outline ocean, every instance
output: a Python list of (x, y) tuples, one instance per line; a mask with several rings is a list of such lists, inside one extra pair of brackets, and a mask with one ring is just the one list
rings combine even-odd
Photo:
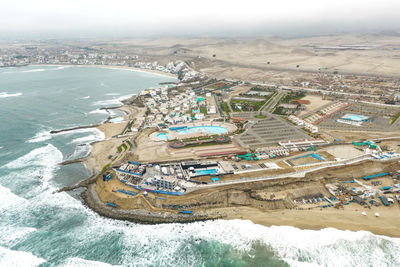
[(0, 266), (304, 266), (400, 266), (400, 239), (378, 236), (365, 231), (353, 232), (329, 228), (318, 231), (299, 229), (287, 226), (264, 227), (247, 220), (221, 220), (181, 224), (143, 225), (104, 218), (84, 206), (77, 193), (52, 193), (58, 188), (75, 183), (89, 176), (89, 172), (80, 164), (58, 166), (59, 162), (85, 155), (90, 149), (89, 143), (104, 138), (101, 132), (91, 129), (86, 129), (50, 135), (50, 130), (103, 122), (109, 115), (117, 116), (121, 113), (114, 109), (110, 115), (99, 107), (119, 105), (121, 100), (146, 88), (157, 87), (159, 82), (174, 81), (170, 78), (156, 74), (116, 69), (57, 66), (29, 66), (17, 68), (0, 68)]

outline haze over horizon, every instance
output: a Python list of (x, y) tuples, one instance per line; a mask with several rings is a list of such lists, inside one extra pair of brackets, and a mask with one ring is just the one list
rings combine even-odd
[(398, 13), (400, 9), (400, 2), (393, 0), (355, 0), (351, 1), (341, 0), (334, 1), (316, 0), (297, 1), (293, 0), (282, 0), (278, 2), (270, 2), (253, 0), (243, 1), (230, 1), (226, 0), (216, 1), (206, 0), (196, 3), (179, 0), (162, 1), (158, 0), (142, 2), (123, 0), (108, 1), (102, 0), (88, 0), (84, 1), (72, 0), (43, 0), (33, 1), (23, 0), (15, 1), (1, 0), (0, 18), (0, 38), (68, 38), (139, 37), (176, 36), (237, 36), (268, 35), (289, 36), (327, 34), (341, 32), (358, 32), (362, 33), (377, 32), (385, 30), (398, 31), (400, 27), (400, 17)]

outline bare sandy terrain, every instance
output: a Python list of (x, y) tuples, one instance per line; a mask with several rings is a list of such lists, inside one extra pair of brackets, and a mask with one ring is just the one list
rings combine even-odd
[(364, 35), (333, 35), (302, 38), (285, 39), (275, 38), (242, 39), (194, 38), (168, 38), (115, 41), (115, 44), (123, 46), (136, 45), (132, 50), (142, 54), (144, 58), (151, 58), (163, 56), (165, 60), (172, 60), (178, 58), (187, 58), (187, 62), (193, 67), (211, 75), (221, 78), (239, 78), (249, 80), (266, 81), (272, 78), (284, 80), (287, 73), (282, 76), (282, 72), (289, 72), (293, 76), (302, 76), (301, 72), (337, 71), (341, 73), (360, 73), (373, 75), (394, 76), (400, 77), (400, 57), (397, 50), (400, 46), (400, 37), (376, 34)]
[(312, 111), (314, 111), (323, 106), (331, 102), (330, 100), (325, 100), (320, 96), (312, 95), (308, 95), (305, 97), (301, 99), (304, 100), (309, 100), (311, 104), (305, 105), (306, 109), (299, 114), (300, 116)]

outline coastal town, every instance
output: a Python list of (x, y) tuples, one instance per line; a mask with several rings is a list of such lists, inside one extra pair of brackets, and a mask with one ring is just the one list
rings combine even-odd
[[(23, 46), (16, 48), (1, 49), (0, 66), (46, 65), (64, 65), (114, 67), (168, 74), (178, 79), (153, 88), (145, 88), (118, 106), (101, 107), (106, 110), (118, 108), (124, 111), (126, 115), (111, 116), (98, 128), (106, 134), (106, 140), (94, 143), (90, 157), (69, 160), (61, 164), (83, 162), (92, 172), (92, 178), (83, 182), (88, 188), (84, 197), (89, 206), (103, 215), (141, 222), (180, 222), (221, 218), (241, 218), (247, 207), (256, 212), (290, 210), (300, 212), (304, 210), (334, 210), (378, 217), (387, 210), (400, 209), (400, 142), (398, 134), (400, 130), (400, 95), (398, 79), (331, 72), (309, 73), (303, 77), (294, 76), (290, 81), (280, 82), (274, 81), (256, 82), (243, 79), (219, 79), (196, 68), (197, 63), (175, 57), (160, 58), (105, 49), (68, 47), (55, 49), (48, 45), (44, 48)], [(81, 186), (80, 184), (60, 190), (68, 190)]]
[[(399, 170), (400, 148), (399, 136), (375, 138), (376, 132), (399, 132), (400, 126), (397, 121), (400, 106), (371, 103), (362, 103), (343, 97), (322, 95), (317, 92), (310, 93), (303, 90), (254, 85), (241, 81), (215, 81), (203, 84), (199, 87), (182, 83), (144, 90), (134, 99), (141, 102), (146, 115), (135, 120), (130, 129), (131, 133), (123, 137), (129, 145), (118, 151), (123, 157), (117, 156), (114, 161), (105, 168), (95, 187), (100, 201), (114, 209), (128, 209), (147, 210), (157, 214), (177, 214), (175, 218), (210, 217), (226, 216), (218, 210), (228, 206), (246, 205), (261, 207), (267, 210), (274, 206), (299, 210), (308, 209), (343, 209), (349, 205), (375, 210), (374, 215), (379, 216), (380, 207), (400, 208), (400, 174)], [(238, 198), (227, 197), (225, 192), (230, 186), (236, 191), (261, 182), (272, 183), (282, 179), (280, 188), (263, 185), (246, 193), (238, 193)], [(306, 181), (309, 174), (337, 169), (336, 176), (321, 179), (320, 185), (310, 186)], [(364, 167), (355, 173), (348, 172), (340, 173), (342, 169), (356, 169), (367, 164), (382, 166), (380, 171)], [(284, 182), (297, 180), (298, 188), (287, 189)], [(346, 135), (353, 130), (363, 131), (355, 137)], [(218, 188), (224, 188), (223, 192), (218, 193)]]
[(392, 0), (283, 1), (181, 0), (160, 1), (50, 0), (1, 1), (0, 22), (0, 267), (145, 267), (317, 267), (400, 267), (400, 1)]
[[(126, 212), (116, 217), (143, 222), (159, 222), (188, 221), (221, 218), (234, 218), (241, 214), (239, 206), (250, 207), (265, 211), (284, 210), (349, 210), (364, 216), (368, 213), (377, 218), (387, 209), (391, 210), (400, 208), (399, 160), (400, 156), (400, 141), (397, 133), (400, 129), (400, 114), (399, 95), (395, 79), (389, 82), (373, 78), (332, 74), (332, 81), (321, 84), (296, 81), (291, 86), (272, 83), (254, 83), (242, 80), (219, 80), (192, 69), (182, 61), (168, 62), (162, 69), (155, 63), (134, 63), (132, 67), (176, 74), (180, 82), (163, 84), (156, 88), (147, 88), (131, 98), (124, 101), (123, 110), (135, 110), (134, 114), (109, 119), (103, 127), (123, 129), (120, 133), (114, 133), (109, 139), (93, 145), (97, 154), (103, 154), (103, 160), (98, 160), (94, 171), (96, 179), (89, 187), (85, 198), (95, 210), (104, 215), (113, 217), (118, 210)], [(384, 90), (387, 95), (370, 90), (380, 83), (393, 89)], [(189, 69), (191, 80), (179, 76), (180, 69)], [(108, 145), (106, 151), (96, 149), (103, 142), (113, 142), (112, 150)], [(360, 94), (353, 80), (362, 81), (359, 85), (367, 92)]]

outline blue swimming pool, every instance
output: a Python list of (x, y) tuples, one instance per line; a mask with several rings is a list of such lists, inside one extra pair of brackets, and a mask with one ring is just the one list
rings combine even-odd
[(218, 172), (216, 169), (208, 169), (206, 170), (197, 170), (195, 171), (197, 175), (207, 175), (219, 173)]
[(166, 133), (159, 133), (158, 135), (157, 133), (157, 138), (161, 140), (168, 140), (168, 137)]
[(368, 117), (363, 115), (351, 114), (347, 114), (343, 116), (342, 115), (342, 119), (349, 120), (353, 121), (360, 122), (368, 121)]
[(225, 127), (217, 126), (193, 126), (195, 127), (190, 127), (183, 129), (177, 131), (178, 134), (183, 135), (195, 133), (199, 133), (218, 134), (224, 134), (228, 132), (228, 131)]

